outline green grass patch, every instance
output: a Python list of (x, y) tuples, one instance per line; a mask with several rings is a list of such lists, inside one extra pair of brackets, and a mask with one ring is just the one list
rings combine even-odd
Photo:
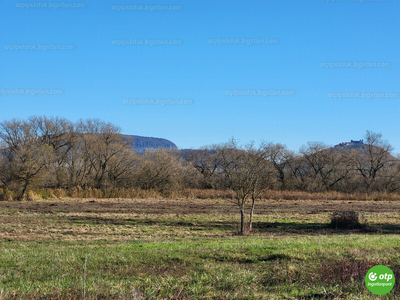
[[(110, 241), (98, 241), (85, 244), (79, 241), (54, 243), (48, 242), (5, 242), (0, 244), (0, 299), (22, 299), (29, 297), (36, 299), (68, 299), (75, 298), (97, 299), (101, 297), (109, 299), (132, 299), (133, 295), (138, 299), (216, 299), (321, 299), (324, 294), (327, 298), (369, 299), (370, 293), (366, 290), (363, 278), (372, 263), (388, 265), (400, 276), (400, 256), (399, 237), (395, 235), (380, 236), (362, 235), (332, 236), (234, 237), (219, 239), (212, 238), (199, 240), (183, 239), (117, 243)], [(399, 283), (388, 296), (381, 299), (396, 299), (400, 296)]]
[[(150, 200), (146, 199), (128, 200), (113, 199), (69, 200), (26, 202), (0, 202), (0, 299), (208, 299), (371, 299), (371, 293), (365, 288), (364, 279), (366, 273), (373, 263), (386, 265), (396, 273), (397, 285), (390, 294), (379, 299), (400, 299), (400, 219), (396, 203), (360, 203), (334, 202), (330, 203), (306, 201), (298, 204), (289, 200), (282, 202), (261, 202), (257, 204), (252, 235), (245, 237), (235, 235), (239, 221), (238, 209), (223, 199), (216, 204), (209, 200)], [(340, 230), (329, 226), (331, 212), (350, 209), (359, 208), (371, 226), (380, 229), (375, 231)]]

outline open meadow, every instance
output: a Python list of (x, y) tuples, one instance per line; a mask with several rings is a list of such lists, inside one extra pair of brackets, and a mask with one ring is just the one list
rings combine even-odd
[(97, 1), (22, 1), (0, 0), (0, 300), (373, 300), (400, 300), (400, 50), (399, 24), (400, 0), (239, 1), (193, 0)]
[[(240, 219), (239, 209), (228, 200), (180, 199), (75, 199), (65, 198), (25, 202), (0, 202), (0, 299), (377, 299), (365, 288), (364, 277), (370, 266), (381, 264), (390, 267), (396, 276), (396, 287), (388, 294), (378, 299), (400, 299), (400, 201), (288, 200), (264, 200), (257, 202), (252, 233), (246, 236), (237, 235)], [(367, 225), (363, 229), (343, 230), (328, 227), (333, 211), (358, 211)]]

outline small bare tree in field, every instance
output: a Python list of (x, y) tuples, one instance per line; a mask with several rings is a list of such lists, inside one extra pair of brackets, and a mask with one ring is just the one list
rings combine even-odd
[(261, 197), (261, 194), (264, 190), (272, 188), (273, 184), (273, 167), (270, 161), (269, 150), (268, 152), (270, 146), (263, 144), (259, 149), (255, 150), (251, 150), (249, 154), (252, 156), (251, 161), (251, 166), (255, 174), (256, 179), (251, 195), (251, 206), (249, 224), (249, 231), (252, 231), (253, 218), (256, 199)]
[(240, 229), (240, 234), (245, 234), (245, 207), (247, 201), (250, 197), (252, 201), (251, 206), (249, 228), (251, 231), (255, 202), (262, 190), (270, 187), (270, 174), (267, 158), (268, 153), (266, 144), (256, 150), (253, 143), (244, 148), (239, 147), (233, 138), (230, 142), (217, 148), (216, 150), (219, 167), (224, 176), (224, 182), (226, 186), (234, 191), (236, 195), (235, 204), (239, 206), (241, 218)]

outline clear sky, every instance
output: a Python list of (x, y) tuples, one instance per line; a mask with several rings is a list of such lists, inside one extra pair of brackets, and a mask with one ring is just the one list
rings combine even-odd
[(261, 140), (284, 143), (293, 151), (309, 141), (320, 141), (330, 145), (363, 138), (367, 129), (381, 133), (395, 148), (396, 153), (400, 153), (400, 70), (399, 1), (285, 0), (245, 0), (241, 1), (209, 0), (78, 1), (52, 2), (1, 0), (0, 5), (0, 121), (37, 115), (60, 116), (75, 121), (81, 118), (98, 118), (120, 125), (123, 133), (171, 139), (180, 148), (194, 148), (226, 141), (233, 136), (243, 143)]

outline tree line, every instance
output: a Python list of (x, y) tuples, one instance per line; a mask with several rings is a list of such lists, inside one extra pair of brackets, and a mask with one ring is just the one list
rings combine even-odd
[(120, 134), (120, 128), (113, 124), (96, 119), (80, 120), (74, 123), (64, 118), (56, 117), (39, 117), (35, 116), (25, 120), (14, 119), (0, 123), (0, 188), (12, 191), (20, 199), (25, 199), (28, 189), (49, 188), (60, 188), (87, 187), (99, 189), (114, 187), (152, 189), (162, 192), (183, 188), (186, 184), (186, 179), (194, 175), (189, 172), (194, 173), (184, 159), (172, 151), (148, 151), (140, 155), (136, 154), (132, 146), (133, 140), (127, 136)]
[(393, 156), (391, 145), (383, 139), (381, 134), (367, 131), (364, 146), (354, 149), (343, 147), (330, 147), (320, 142), (310, 142), (297, 152), (292, 151), (282, 144), (262, 142), (258, 147), (253, 143), (242, 147), (233, 139), (224, 144), (214, 145), (197, 150), (149, 150), (141, 154), (136, 154), (132, 146), (133, 142), (129, 137), (122, 135), (119, 126), (96, 119), (79, 120), (75, 123), (60, 117), (42, 117), (34, 116), (24, 120), (14, 119), (0, 122), (0, 188), (6, 191), (12, 191), (17, 199), (23, 200), (30, 189), (49, 188), (57, 188), (70, 189), (76, 187), (101, 189), (114, 188), (153, 190), (163, 193), (187, 188), (231, 190), (236, 194), (235, 203), (239, 207), (241, 215), (241, 232), (245, 230), (245, 206), (250, 202), (250, 229), (256, 199), (260, 197), (261, 192), (267, 189), (277, 190), (318, 192), (335, 191), (346, 193), (360, 192), (365, 193), (379, 192), (400, 193), (400, 158)]

